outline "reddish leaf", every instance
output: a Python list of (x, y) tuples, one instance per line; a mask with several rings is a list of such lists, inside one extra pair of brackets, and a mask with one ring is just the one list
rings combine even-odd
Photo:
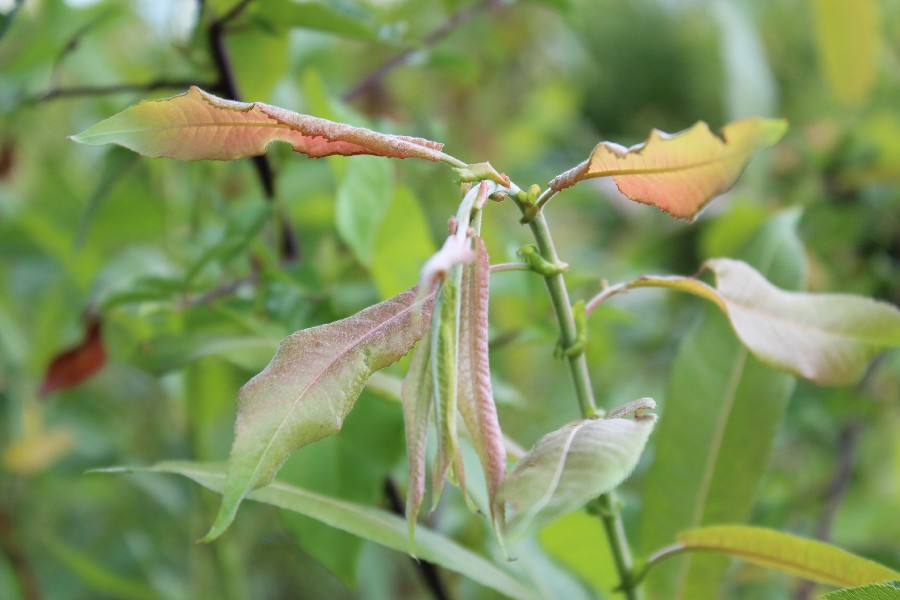
[(397, 158), (421, 158), (437, 162), (442, 159), (442, 144), (420, 138), (386, 134), (297, 113), (259, 102), (247, 103), (225, 100), (193, 86), (186, 93), (163, 100), (144, 101), (113, 116), (70, 138), (78, 142), (93, 145), (116, 143), (148, 157), (166, 157), (184, 160), (229, 160), (264, 154), (269, 143), (276, 141), (289, 143), (295, 151), (315, 158), (332, 155), (352, 155), (365, 154)]
[(752, 118), (730, 123), (724, 127), (722, 139), (711, 133), (706, 123), (700, 121), (688, 130), (671, 135), (654, 129), (645, 143), (628, 148), (609, 142), (597, 144), (588, 160), (555, 178), (549, 185), (553, 190), (562, 190), (588, 178), (612, 176), (620, 191), (630, 199), (655, 206), (678, 218), (691, 220), (716, 196), (728, 190), (738, 178), (754, 151), (775, 144), (783, 135), (788, 125), (782, 120)]
[(79, 344), (64, 351), (56, 356), (49, 365), (39, 391), (39, 395), (43, 397), (57, 390), (75, 387), (93, 375), (102, 368), (106, 361), (106, 353), (101, 334), (101, 324), (98, 318), (89, 316), (86, 326), (86, 332), (84, 340)]

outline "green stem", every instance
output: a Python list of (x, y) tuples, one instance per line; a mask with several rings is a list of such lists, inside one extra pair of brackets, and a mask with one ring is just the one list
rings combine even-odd
[(620, 579), (622, 592), (628, 600), (639, 600), (642, 595), (638, 586), (634, 579), (634, 564), (615, 495), (612, 491), (599, 497), (600, 515)]
[[(558, 321), (563, 349), (571, 347), (578, 341), (577, 329), (563, 273), (558, 272), (544, 277)], [(598, 413), (590, 381), (586, 357), (583, 352), (573, 356), (568, 356), (567, 360), (582, 414), (586, 418), (594, 416)], [(560, 263), (546, 220), (542, 212), (538, 212), (535, 217), (529, 224), (541, 256), (552, 265)]]
[[(611, 492), (598, 497), (601, 517), (614, 558), (620, 581), (622, 590), (628, 600), (639, 600), (641, 596), (640, 590), (632, 581), (633, 562), (629, 545), (617, 503)], [(563, 348), (570, 348), (577, 342), (578, 334), (572, 308), (563, 273), (558, 272), (544, 276), (556, 314)], [(567, 358), (582, 414), (586, 419), (603, 413), (597, 409), (594, 398), (585, 354), (582, 352)], [(529, 211), (529, 206), (519, 201), (517, 203), (524, 216), (534, 216), (528, 223), (534, 236), (540, 254), (548, 262), (552, 264), (560, 263), (546, 219), (542, 211)]]

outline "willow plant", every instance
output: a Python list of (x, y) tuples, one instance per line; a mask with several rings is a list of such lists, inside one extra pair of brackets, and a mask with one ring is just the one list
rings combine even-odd
[[(696, 549), (718, 551), (839, 587), (872, 586), (900, 577), (895, 571), (824, 544), (773, 531), (739, 526), (717, 526), (684, 531), (658, 552), (635, 561), (612, 493), (637, 465), (657, 420), (654, 399), (642, 398), (608, 411), (596, 403), (585, 357), (588, 318), (599, 305), (614, 295), (637, 288), (654, 287), (684, 292), (708, 300), (723, 312), (746, 349), (764, 363), (827, 386), (856, 382), (876, 354), (900, 344), (900, 312), (893, 306), (862, 297), (839, 294), (813, 294), (779, 289), (749, 264), (730, 258), (714, 258), (700, 266), (712, 275), (710, 284), (698, 276), (645, 276), (601, 288), (594, 297), (572, 302), (566, 283), (567, 266), (557, 254), (546, 214), (549, 203), (566, 189), (590, 178), (610, 177), (629, 199), (656, 207), (679, 219), (692, 221), (713, 198), (732, 187), (755, 151), (776, 144), (787, 129), (785, 121), (753, 118), (730, 123), (717, 136), (702, 122), (674, 136), (654, 130), (644, 143), (628, 148), (602, 141), (584, 161), (542, 186), (521, 187), (486, 162), (470, 164), (443, 152), (442, 144), (419, 138), (386, 134), (293, 112), (266, 104), (227, 101), (195, 88), (174, 98), (141, 102), (71, 138), (84, 144), (119, 144), (145, 156), (193, 160), (229, 160), (261, 155), (271, 142), (284, 142), (308, 157), (363, 155), (430, 160), (455, 170), (460, 183), (460, 204), (442, 248), (423, 265), (417, 286), (337, 322), (299, 331), (284, 340), (268, 366), (240, 389), (234, 439), (226, 471), (199, 463), (164, 463), (152, 469), (183, 474), (223, 494), (219, 513), (203, 541), (212, 542), (230, 526), (243, 499), (250, 498), (295, 510), (361, 536), (444, 565), (514, 598), (537, 598), (537, 588), (510, 575), (505, 564), (482, 557), (416, 523), (429, 486), (434, 506), (448, 478), (469, 498), (457, 422), (463, 422), (480, 459), (488, 498), (470, 500), (473, 509), (489, 518), (506, 557), (515, 557), (517, 541), (561, 516), (589, 505), (605, 525), (622, 590), (629, 599), (641, 596), (641, 582), (650, 567), (670, 555)], [(488, 342), (489, 283), (492, 270), (527, 269), (544, 278), (559, 328), (558, 355), (566, 360), (582, 418), (547, 434), (511, 466), (492, 392)], [(350, 505), (274, 481), (290, 454), (325, 437), (337, 434), (370, 377), (416, 348), (401, 391), (409, 468), (406, 524), (374, 508)], [(521, 262), (491, 266), (481, 231), (482, 216), (498, 202), (516, 204), (535, 244), (520, 249)], [(427, 486), (427, 440), (432, 421), (438, 447)]]

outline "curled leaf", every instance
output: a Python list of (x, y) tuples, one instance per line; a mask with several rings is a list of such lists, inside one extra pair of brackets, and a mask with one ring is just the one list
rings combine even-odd
[(491, 515), (496, 524), (503, 521), (503, 506), (497, 506), (494, 501), (499, 486), (506, 474), (506, 451), (493, 397), (490, 375), (488, 333), (489, 277), (490, 268), (488, 253), (482, 237), (478, 236), (474, 238), (475, 248), (475, 261), (464, 269), (463, 275), (460, 328), (458, 404), (459, 410), (475, 444), (485, 476)]
[(419, 313), (430, 314), (432, 295), (416, 302), (416, 289), (413, 288), (343, 320), (297, 332), (284, 340), (269, 365), (242, 388), (239, 394), (235, 433), (221, 507), (213, 527), (203, 540), (210, 541), (220, 535), (232, 521), (240, 503), (251, 490), (268, 484), (291, 453), (301, 447), (338, 432), (370, 375), (394, 362), (406, 354), (424, 333), (426, 321), (416, 317)]
[(69, 139), (91, 145), (118, 144), (145, 156), (173, 158), (183, 160), (230, 160), (263, 154), (269, 143), (277, 141), (289, 143), (295, 151), (313, 158), (335, 155), (352, 155), (365, 154), (396, 158), (420, 158), (436, 162), (442, 159), (442, 144), (421, 138), (386, 134), (297, 113), (259, 102), (247, 103), (222, 99), (193, 86), (186, 93), (162, 100), (144, 101), (98, 123)]
[(587, 160), (552, 180), (549, 185), (554, 190), (562, 190), (588, 178), (612, 176), (619, 190), (631, 200), (655, 206), (680, 219), (692, 220), (713, 198), (731, 188), (745, 167), (754, 151), (775, 144), (785, 133), (788, 124), (783, 120), (752, 118), (730, 123), (723, 128), (721, 138), (713, 134), (706, 123), (699, 122), (689, 129), (675, 134), (653, 130), (645, 142), (628, 148), (609, 142), (602, 142), (596, 146)]
[(656, 420), (655, 414), (643, 414), (633, 419), (589, 419), (576, 421), (542, 437), (501, 483), (497, 495), (497, 501), (507, 503), (512, 510), (506, 524), (507, 536), (513, 541), (527, 532), (579, 508), (592, 499), (615, 488), (630, 475), (639, 460)]

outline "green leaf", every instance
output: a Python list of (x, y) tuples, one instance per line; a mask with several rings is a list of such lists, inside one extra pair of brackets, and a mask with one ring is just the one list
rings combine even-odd
[(880, 32), (880, 23), (877, 0), (857, 0), (853, 2), (845, 2), (841, 0), (813, 0), (812, 5), (818, 50), (826, 78), (832, 93), (837, 100), (846, 105), (858, 106), (864, 103), (869, 96), (876, 80)]
[(162, 100), (143, 101), (69, 138), (88, 145), (118, 144), (148, 157), (167, 157), (182, 160), (230, 160), (264, 154), (269, 143), (277, 141), (289, 143), (295, 151), (315, 158), (332, 155), (355, 155), (362, 154), (398, 158), (420, 158), (437, 162), (442, 158), (442, 144), (419, 138), (386, 134), (297, 113), (259, 102), (247, 103), (224, 100), (193, 86), (186, 93)]
[[(275, 482), (268, 486), (249, 493), (248, 498), (302, 514), (339, 529), (404, 553), (409, 547), (407, 527), (403, 519), (381, 510), (328, 497), (279, 482)], [(509, 573), (449, 539), (423, 527), (418, 533), (413, 548), (416, 556), (461, 574), (484, 586), (516, 599), (535, 600), (540, 596)], [(143, 471), (178, 474), (189, 478), (209, 489), (221, 493), (227, 487), (225, 471), (220, 466), (179, 461), (171, 461), (135, 471)]]
[(516, 541), (528, 532), (582, 507), (590, 500), (616, 487), (630, 475), (639, 460), (656, 420), (656, 414), (645, 414), (632, 419), (588, 419), (575, 421), (542, 437), (520, 461), (500, 484), (497, 494), (497, 502), (506, 503), (509, 510), (505, 533), (510, 541)]
[(419, 201), (408, 187), (398, 186), (395, 190), (384, 217), (375, 234), (374, 250), (369, 268), (373, 281), (382, 298), (390, 297), (407, 288), (418, 279), (421, 267), (436, 250), (435, 244), (429, 229), (427, 217)]
[(274, 26), (309, 29), (338, 35), (344, 37), (369, 41), (377, 39), (375, 24), (370, 11), (356, 2), (349, 0), (329, 1), (315, 0), (262, 0), (254, 13), (269, 20)]
[[(755, 360), (733, 335), (726, 319), (715, 308), (705, 310), (697, 327), (683, 339), (673, 364), (661, 422), (656, 436), (655, 458), (645, 477), (639, 540), (640, 549), (647, 553), (672, 543), (678, 531), (706, 524), (743, 521), (748, 517), (760, 479), (764, 473), (774, 437), (795, 382), (789, 374), (776, 372)], [(784, 287), (798, 287), (803, 279), (803, 249), (794, 231), (799, 214), (792, 212), (778, 216), (760, 230), (740, 255)], [(647, 582), (651, 598), (662, 600), (704, 600), (714, 597), (727, 567), (727, 558), (693, 555), (669, 561), (652, 570)]]
[(774, 569), (809, 580), (843, 587), (856, 586), (882, 582), (900, 577), (899, 573), (880, 564), (858, 556), (821, 541), (803, 538), (764, 528), (733, 525), (725, 525), (693, 529), (680, 532), (676, 538), (685, 550), (707, 550), (734, 556), (755, 564)]
[(896, 580), (881, 584), (872, 584), (859, 587), (844, 589), (820, 596), (819, 600), (900, 600), (900, 581)]
[(113, 597), (125, 600), (158, 600), (163, 596), (140, 581), (125, 577), (111, 570), (109, 566), (90, 557), (83, 548), (73, 548), (57, 540), (49, 542), (49, 551), (80, 579), (92, 589), (108, 597)]
[(431, 372), (431, 334), (429, 330), (417, 346), (412, 357), (407, 376), (403, 381), (401, 391), (408, 462), (408, 488), (406, 506), (406, 514), (410, 539), (412, 543), (418, 516), (425, 493), (427, 434), (429, 419), (433, 404), (433, 380)]
[[(360, 157), (348, 163), (343, 178), (338, 186), (335, 213), (337, 231), (361, 264), (368, 266), (372, 264), (377, 233), (380, 225), (384, 218), (392, 199), (392, 168), (386, 161), (369, 157)], [(408, 281), (406, 287), (413, 283)]]
[[(403, 441), (397, 434), (402, 424), (396, 404), (383, 401), (364, 392), (354, 410), (348, 417), (340, 435), (322, 440), (293, 455), (280, 471), (279, 479), (312, 492), (323, 494), (333, 498), (370, 506), (375, 505), (383, 498), (385, 481), (403, 451)], [(363, 540), (356, 536), (334, 529), (318, 520), (285, 510), (282, 516), (288, 529), (293, 533), (297, 543), (305, 552), (325, 566), (347, 586), (353, 588), (357, 586), (358, 562)]]
[(629, 148), (610, 142), (602, 142), (596, 146), (587, 160), (552, 180), (549, 185), (553, 190), (562, 190), (588, 178), (612, 176), (619, 190), (631, 200), (655, 206), (677, 218), (691, 220), (716, 196), (731, 188), (749, 161), (753, 152), (774, 144), (784, 135), (788, 124), (783, 120), (752, 118), (730, 123), (723, 128), (721, 138), (713, 134), (706, 123), (700, 121), (687, 130), (671, 135), (654, 129), (645, 142)]
[(425, 319), (417, 316), (429, 313), (431, 296), (417, 302), (415, 288), (340, 321), (295, 333), (284, 340), (269, 365), (241, 389), (238, 400), (238, 413), (223, 499), (216, 521), (203, 541), (210, 541), (221, 535), (234, 518), (240, 502), (253, 489), (268, 484), (291, 453), (301, 447), (338, 432), (370, 375), (401, 358), (423, 334)]

